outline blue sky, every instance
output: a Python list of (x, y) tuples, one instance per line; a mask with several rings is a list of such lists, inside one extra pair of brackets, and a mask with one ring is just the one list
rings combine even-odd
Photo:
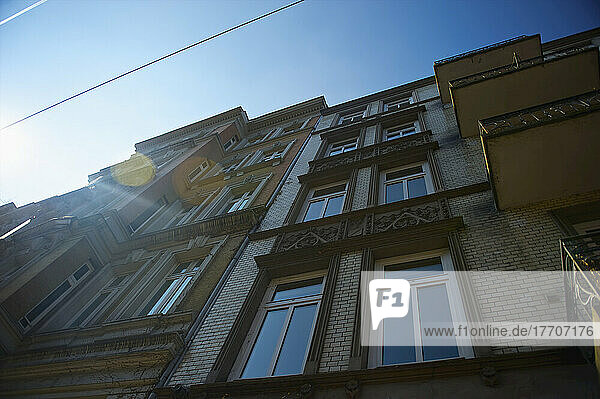
[[(329, 106), (433, 74), (432, 61), (522, 34), (541, 33), (544, 41), (600, 26), (600, 2), (594, 1), (328, 1), (308, 0), (293, 8), (178, 55), (33, 118), (0, 133), (0, 203), (13, 201), (19, 206), (86, 185), (87, 175), (132, 155), (134, 143), (240, 105), (253, 117), (324, 94)], [(5, 125), (87, 87), (212, 34), (287, 3), (283, 1), (71, 1), (51, 0), (0, 26), (0, 125)], [(0, 0), (0, 21), (36, 1)]]

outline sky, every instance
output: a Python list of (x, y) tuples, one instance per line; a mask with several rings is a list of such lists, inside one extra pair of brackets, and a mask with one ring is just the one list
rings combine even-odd
[[(600, 2), (584, 0), (502, 1), (498, 0), (460, 1), (364, 1), (308, 0), (287, 10), (168, 59), (0, 132), (0, 203), (13, 202), (19, 206), (86, 186), (88, 175), (132, 155), (135, 143), (241, 105), (250, 118), (321, 95), (332, 105), (432, 75), (433, 61), (523, 34), (541, 33), (543, 42), (600, 26)], [(216, 1), (50, 0), (0, 26), (0, 126), (6, 125), (55, 102), (158, 57), (292, 1)], [(33, 4), (37, 0), (0, 0), (0, 21)]]

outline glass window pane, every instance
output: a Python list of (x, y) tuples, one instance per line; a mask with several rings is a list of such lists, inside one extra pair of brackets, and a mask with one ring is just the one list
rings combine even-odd
[(68, 291), (71, 287), (71, 283), (67, 280), (62, 283), (55, 289), (44, 299), (29, 312), (25, 315), (29, 321), (32, 321), (40, 315), (58, 299), (62, 295)]
[(325, 212), (324, 217), (325, 217), (338, 214), (341, 212), (345, 196), (337, 196), (339, 197), (330, 198), (328, 201)]
[(385, 186), (385, 203), (390, 203), (402, 200), (404, 200), (403, 186), (403, 182), (399, 182), (397, 183), (389, 184)]
[(415, 198), (421, 196), (426, 195), (427, 193), (425, 182), (425, 178), (423, 177), (418, 177), (420, 178), (408, 180), (407, 184), (408, 186), (408, 190), (409, 198)]
[(274, 375), (285, 375), (302, 373), (304, 360), (309, 344), (309, 340), (316, 312), (316, 304), (297, 307), (294, 309), (276, 366)]
[[(436, 338), (428, 337), (424, 334), (424, 328), (433, 327), (447, 327), (452, 328), (452, 318), (450, 309), (448, 296), (445, 283), (439, 285), (419, 288), (417, 292), (418, 296), (419, 306), (420, 325), (423, 347), (423, 357), (425, 361), (432, 360), (458, 357), (458, 352), (455, 337)], [(445, 340), (444, 344), (449, 346), (437, 346), (431, 345), (432, 341), (440, 344), (441, 339)]]
[(402, 169), (397, 171), (386, 173), (386, 181), (394, 180), (395, 179), (420, 173), (424, 172), (421, 166), (417, 166), (417, 167), (408, 168), (406, 169)]
[(88, 266), (89, 265), (85, 264), (79, 268), (73, 275), (76, 280), (80, 280), (88, 271)]
[(299, 283), (284, 284), (278, 286), (274, 295), (272, 301), (278, 301), (314, 295), (320, 294), (322, 285), (322, 278), (305, 281)]
[(443, 268), (440, 262), (431, 264), (417, 267), (412, 267), (408, 268), (398, 265), (388, 266), (385, 271), (385, 278), (408, 279), (408, 280), (418, 278), (435, 276), (440, 274), (443, 272)]
[(83, 312), (79, 315), (77, 319), (73, 321), (70, 326), (73, 327), (80, 326), (83, 321), (96, 309), (100, 306), (100, 305), (108, 296), (111, 292), (104, 292), (99, 295), (91, 304), (87, 306)]
[(157, 313), (161, 300), (167, 297), (168, 293), (173, 289), (177, 282), (177, 280), (172, 280), (170, 281), (165, 281), (158, 291), (154, 295), (152, 298), (139, 314), (142, 315), (151, 315)]
[(162, 314), (166, 314), (170, 309), (175, 302), (181, 295), (181, 294), (186, 287), (188, 285), (192, 278), (192, 276), (188, 276), (178, 288), (177, 290), (171, 297), (167, 303), (163, 308), (161, 312)]
[(303, 221), (308, 221), (320, 218), (323, 206), (324, 206), (325, 200), (318, 200), (320, 201), (311, 202), (309, 205)]
[(267, 376), (278, 340), (279, 340), (288, 309), (269, 311), (266, 316), (257, 339), (241, 376), (241, 378), (254, 378)]
[(311, 197), (314, 198), (331, 194), (339, 193), (344, 192), (346, 188), (346, 184), (345, 183), (334, 186), (320, 189), (316, 189)]
[[(409, 363), (416, 361), (416, 350), (414, 344), (415, 340), (414, 335), (414, 327), (412, 313), (411, 311), (407, 316), (400, 318), (392, 318), (383, 320), (383, 343), (382, 364), (385, 365)], [(388, 342), (406, 342), (408, 346), (389, 346)], [(394, 336), (397, 334), (402, 334), (401, 337)], [(414, 343), (410, 347), (408, 343)]]
[(186, 272), (191, 262), (184, 262), (186, 263), (182, 263), (178, 264), (172, 273), (173, 274), (177, 274)]

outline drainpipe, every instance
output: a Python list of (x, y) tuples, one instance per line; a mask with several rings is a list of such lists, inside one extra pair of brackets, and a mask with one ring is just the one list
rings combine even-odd
[[(264, 213), (249, 232), (231, 260), (209, 297), (206, 303), (193, 322), (184, 339), (184, 347), (174, 359), (168, 365), (155, 387), (158, 388), (165, 386), (179, 366), (188, 350), (195, 336), (218, 297), (221, 293), (235, 266), (249, 242), (249, 235), (256, 231), (264, 218)], [(315, 128), (319, 123), (322, 117), (320, 117), (296, 154), (268, 201), (266, 205), (267, 212), (274, 201), (297, 162), (307, 145)], [(149, 396), (149, 399), (155, 399), (156, 395), (152, 392)]]

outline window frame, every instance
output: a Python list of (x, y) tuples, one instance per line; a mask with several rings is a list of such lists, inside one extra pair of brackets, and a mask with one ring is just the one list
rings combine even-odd
[(354, 123), (364, 119), (366, 111), (366, 108), (359, 111), (350, 112), (343, 114), (340, 115), (338, 121), (337, 125), (341, 125)]
[[(358, 149), (358, 141), (359, 137), (354, 137), (354, 138), (336, 141), (331, 143), (327, 146), (326, 157), (334, 156), (338, 155)], [(337, 147), (341, 148), (341, 152), (336, 154), (332, 154), (335, 148), (339, 148)]]
[[(319, 217), (315, 219), (312, 219), (309, 221), (323, 219), (328, 204), (330, 199), (335, 198), (340, 196), (340, 193), (343, 197), (342, 206), (339, 214), (343, 213), (345, 203), (346, 203), (349, 185), (349, 181), (345, 180), (337, 181), (337, 182), (319, 186), (313, 187), (309, 190), (304, 201), (299, 213), (298, 222), (300, 223), (309, 222), (304, 220), (305, 218), (311, 203), (320, 201), (324, 199), (327, 201), (323, 207)], [(345, 188), (343, 192), (337, 192), (313, 198), (315, 191), (332, 187), (342, 184), (345, 184)]]
[[(419, 176), (423, 176), (425, 181), (426, 191), (427, 191), (425, 195), (429, 195), (435, 193), (435, 188), (433, 181), (429, 164), (427, 161), (420, 162), (404, 165), (394, 168), (384, 170), (380, 172), (378, 194), (379, 192), (379, 205), (383, 205), (396, 202), (404, 201), (412, 198), (408, 197), (409, 193), (407, 186), (407, 181)], [(404, 200), (390, 202), (386, 202), (386, 186), (389, 184), (394, 184), (402, 181), (403, 187)], [(387, 181), (385, 176), (389, 173), (413, 168), (418, 166), (422, 167), (422, 172), (404, 176)], [(419, 198), (417, 197), (411, 197), (414, 198)]]
[[(49, 293), (28, 309), (18, 321), (19, 327), (24, 331), (28, 331), (36, 325), (49, 313), (56, 308), (59, 303), (79, 286), (85, 278), (89, 276), (94, 270), (92, 263), (89, 261), (84, 262), (71, 273), (63, 280), (56, 285)], [(28, 314), (31, 312), (44, 301), (65, 282), (69, 282), (69, 288), (61, 294), (36, 316), (32, 319), (28, 319)], [(75, 275), (83, 266), (87, 266), (87, 271), (80, 277), (76, 279)], [(27, 323), (27, 325), (22, 324), (24, 319)]]
[(204, 174), (204, 172), (210, 169), (210, 163), (208, 160), (204, 160), (197, 166), (188, 173), (188, 179), (191, 184), (195, 180), (197, 179)]
[[(400, 124), (388, 127), (383, 130), (382, 142), (387, 142), (419, 133), (421, 132), (420, 123), (416, 120), (410, 123)], [(401, 134), (397, 137), (389, 138), (388, 135), (391, 131), (396, 131), (399, 130)], [(414, 130), (414, 133), (405, 134), (405, 130)]]
[[(385, 267), (400, 265), (432, 258), (440, 258), (443, 271), (438, 275), (409, 279), (411, 286), (411, 293), (409, 314), (413, 317), (416, 361), (412, 362), (383, 365), (383, 333), (385, 320), (382, 321), (381, 327), (374, 332), (370, 331), (375, 337), (376, 342), (381, 342), (380, 346), (370, 347), (368, 355), (368, 368), (389, 367), (395, 367), (399, 365), (406, 365), (442, 361), (449, 359), (474, 358), (474, 351), (472, 345), (457, 345), (458, 356), (450, 358), (423, 360), (422, 339), (420, 332), (419, 314), (417, 295), (418, 288), (438, 286), (443, 284), (446, 288), (452, 321), (466, 320), (464, 304), (458, 283), (453, 273), (454, 269), (451, 255), (448, 249), (441, 249), (430, 251), (376, 260), (374, 266), (374, 278), (385, 279)], [(469, 338), (462, 338), (463, 342), (470, 342)]]
[(225, 151), (227, 151), (233, 146), (240, 141), (237, 135), (233, 135), (227, 142), (223, 144), (223, 147)]
[[(384, 112), (392, 111), (396, 111), (402, 109), (415, 103), (415, 101), (412, 95), (412, 94), (409, 96), (403, 97), (389, 100), (384, 102)], [(397, 109), (393, 110), (389, 110), (391, 106), (396, 106), (398, 104)]]
[[(196, 276), (200, 274), (205, 268), (205, 264), (204, 259), (200, 259), (188, 261), (179, 261), (174, 258), (173, 263), (168, 273), (161, 278), (157, 283), (155, 289), (148, 295), (149, 299), (143, 302), (135, 312), (136, 317), (144, 317), (170, 313), (176, 307), (192, 286)], [(176, 281), (175, 285), (170, 285), (146, 313), (144, 310), (153, 300), (155, 295), (159, 293), (162, 286), (169, 281)], [(174, 273), (176, 268), (185, 263), (189, 264), (184, 272)]]
[[(242, 375), (263, 325), (266, 316), (269, 311), (281, 309), (288, 309), (269, 368), (269, 375), (261, 377), (252, 377), (255, 378), (264, 378), (281, 377), (272, 375), (274, 371), (286, 336), (294, 307), (317, 303), (315, 314), (308, 339), (308, 344), (305, 351), (302, 367), (302, 372), (292, 375), (298, 375), (303, 374), (310, 351), (318, 319), (320, 308), (323, 302), (327, 278), (327, 270), (316, 271), (272, 279), (265, 290), (261, 302), (246, 336), (227, 379), (228, 381), (237, 380), (243, 380)], [(277, 301), (271, 301), (278, 285), (304, 281), (313, 279), (322, 277), (321, 286), (321, 292), (316, 295)]]

